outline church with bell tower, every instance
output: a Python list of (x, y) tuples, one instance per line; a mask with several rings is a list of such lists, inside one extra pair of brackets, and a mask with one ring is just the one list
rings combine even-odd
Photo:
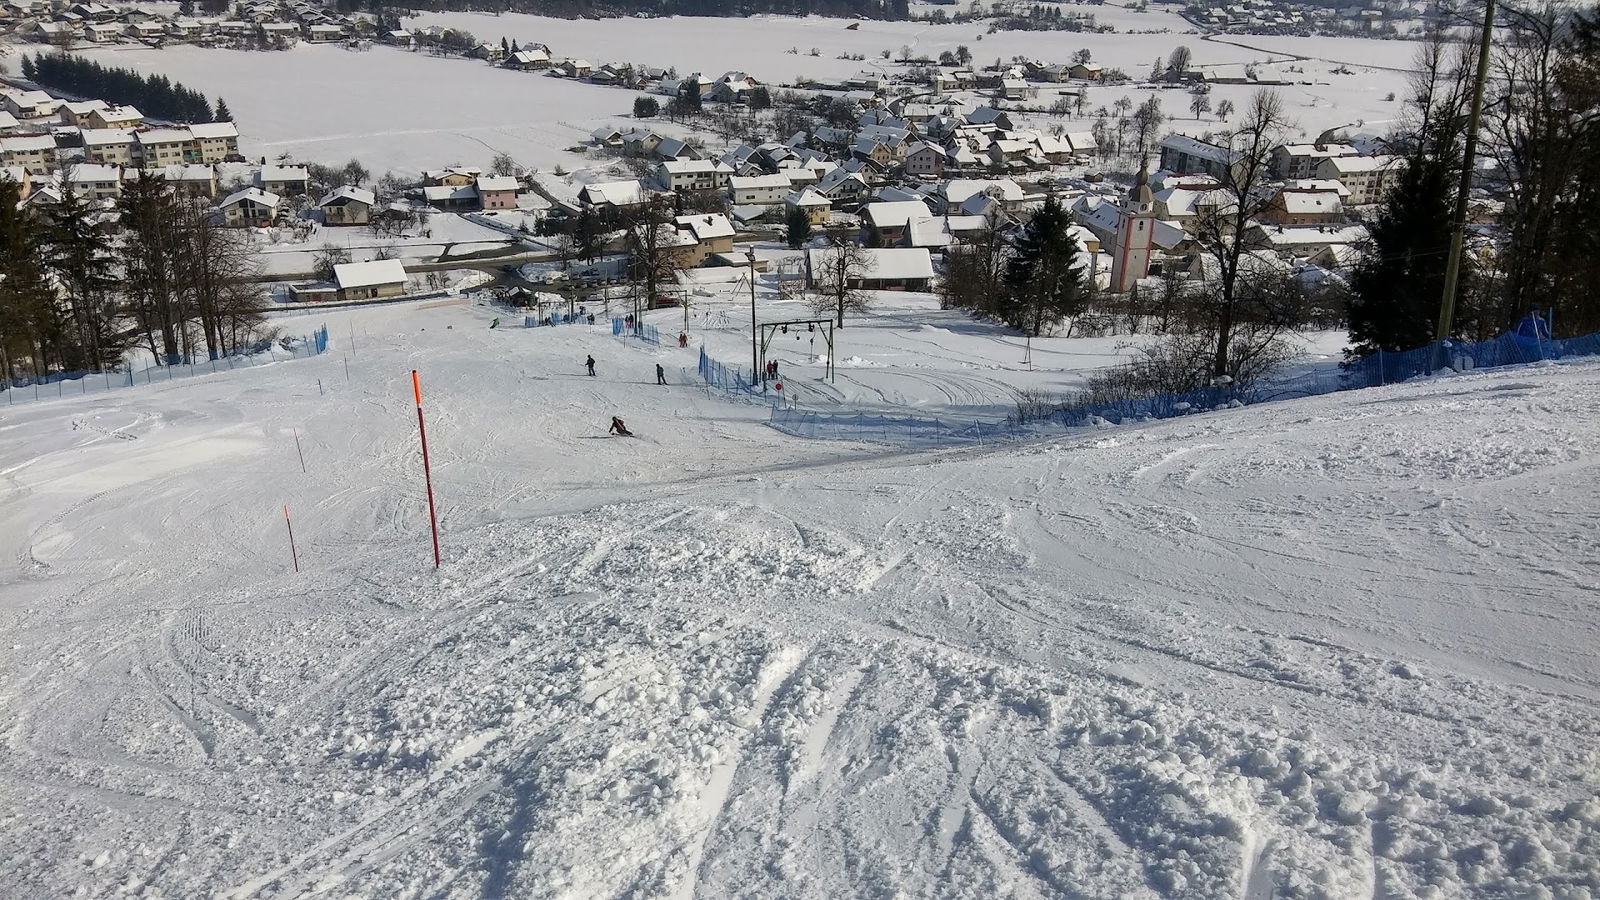
[(1122, 204), (1122, 214), (1112, 248), (1112, 263), (1109, 289), (1116, 294), (1130, 291), (1135, 283), (1148, 274), (1152, 254), (1156, 216), (1153, 194), (1149, 184), (1148, 163), (1142, 165), (1135, 183)]

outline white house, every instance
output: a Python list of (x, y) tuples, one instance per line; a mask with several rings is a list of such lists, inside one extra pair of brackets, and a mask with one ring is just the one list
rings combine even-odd
[(226, 197), (219, 206), (225, 224), (231, 227), (248, 227), (265, 226), (271, 224), (276, 217), (282, 199), (277, 195), (251, 186)]
[(338, 292), (338, 300), (345, 301), (401, 296), (406, 290), (407, 274), (401, 260), (392, 259), (334, 265), (334, 279)]
[(371, 212), (376, 203), (375, 196), (371, 191), (348, 185), (332, 191), (318, 202), (318, 208), (322, 211), (324, 224), (331, 226), (364, 225), (370, 222)]
[(66, 185), (77, 195), (88, 200), (114, 199), (121, 196), (123, 176), (122, 169), (116, 166), (88, 163), (84, 163), (72, 167), (66, 174)]
[(123, 129), (82, 129), (81, 134), (86, 157), (93, 162), (115, 165), (132, 165), (135, 136), (131, 130)]
[(714, 190), (726, 187), (732, 172), (730, 167), (718, 160), (703, 160), (685, 159), (664, 161), (658, 169), (657, 176), (661, 185), (668, 190)]
[(1403, 162), (1392, 156), (1341, 156), (1326, 158), (1320, 161), (1314, 173), (1316, 178), (1337, 180), (1349, 191), (1348, 204), (1352, 206), (1361, 206), (1379, 203), (1397, 175)]
[(56, 163), (56, 146), (54, 138), (48, 135), (35, 135), (0, 138), (0, 165), (25, 167), (31, 174), (43, 174), (53, 169)]
[(771, 175), (734, 176), (729, 179), (729, 188), (733, 204), (745, 205), (773, 205), (783, 202), (786, 195), (794, 189), (790, 178), (783, 174), (769, 174)]
[(649, 201), (651, 195), (637, 179), (632, 181), (598, 182), (587, 184), (579, 191), (578, 200), (586, 207), (597, 210), (612, 210), (628, 208), (643, 205)]
[[(847, 280), (849, 287), (882, 290), (926, 290), (934, 275), (931, 257), (926, 248), (900, 248), (894, 249), (864, 248), (857, 251), (863, 263), (859, 270), (849, 273)], [(832, 247), (808, 250), (806, 256), (808, 286), (826, 288), (831, 280), (829, 263), (836, 263), (840, 250)]]
[(263, 191), (284, 196), (297, 196), (307, 194), (309, 186), (309, 173), (306, 166), (283, 166), (269, 165), (261, 168), (256, 177), (256, 183)]

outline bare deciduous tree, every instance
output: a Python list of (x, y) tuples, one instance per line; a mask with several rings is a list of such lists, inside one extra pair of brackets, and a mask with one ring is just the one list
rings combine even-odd
[(1230, 375), (1230, 353), (1236, 339), (1241, 261), (1248, 251), (1243, 237), (1251, 221), (1264, 210), (1270, 199), (1262, 189), (1268, 180), (1268, 166), (1272, 150), (1281, 144), (1289, 125), (1279, 94), (1263, 89), (1254, 95), (1245, 113), (1245, 120), (1221, 141), (1228, 159), (1217, 179), (1221, 201), (1205, 207), (1196, 220), (1195, 239), (1200, 248), (1208, 278), (1217, 285), (1211, 302), (1214, 324), (1213, 377)]
[(869, 304), (868, 294), (859, 287), (861, 279), (876, 268), (872, 257), (863, 247), (851, 243), (835, 242), (833, 246), (812, 254), (812, 280), (820, 294), (811, 303), (816, 313), (832, 312), (836, 319), (836, 327), (843, 328), (845, 311), (865, 311)]

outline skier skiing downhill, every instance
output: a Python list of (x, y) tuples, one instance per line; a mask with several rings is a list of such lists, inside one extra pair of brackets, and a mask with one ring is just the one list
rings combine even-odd
[(662, 365), (658, 363), (656, 366), (657, 385), (666, 385), (667, 383), (665, 378), (664, 369)]
[(586, 358), (585, 364), (588, 376), (595, 376), (596, 373), (595, 368), (596, 364), (592, 355), (587, 355)]
[(632, 434), (626, 427), (624, 421), (614, 415), (611, 419), (611, 424), (607, 434), (615, 434), (621, 436), (632, 436)]

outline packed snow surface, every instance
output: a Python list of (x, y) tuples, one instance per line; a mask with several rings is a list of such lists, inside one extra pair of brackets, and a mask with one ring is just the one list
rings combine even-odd
[[(488, 330), (489, 310), (439, 305), (332, 313), (329, 355), (97, 396), (0, 408), (0, 896), (193, 898), (810, 897), (1588, 897), (1600, 890), (1597, 634), (1600, 366), (1589, 362), (1490, 372), (1081, 433), (1032, 444), (928, 454), (800, 441), (765, 427), (760, 405), (726, 401), (692, 383), (693, 349), (642, 349), (586, 327)], [(432, 569), (410, 370), (420, 369), (445, 562)], [(283, 506), (292, 515), (301, 571), (292, 571)], [(606, 437), (609, 416), (623, 416), (637, 438)]]

